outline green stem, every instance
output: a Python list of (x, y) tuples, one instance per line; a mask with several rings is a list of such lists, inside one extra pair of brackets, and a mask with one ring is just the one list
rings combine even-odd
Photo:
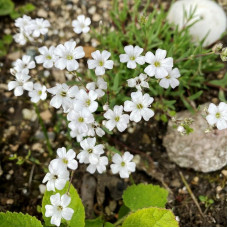
[(126, 215), (120, 219), (118, 220), (113, 224), (115, 227), (119, 225), (120, 224), (122, 224), (124, 220), (125, 220), (128, 215), (129, 214)]
[(47, 130), (45, 126), (42, 118), (41, 118), (39, 109), (37, 105), (37, 104), (34, 103), (35, 110), (37, 115), (39, 119), (40, 124), (42, 128), (42, 130), (44, 134), (46, 141), (47, 145), (47, 149), (50, 155), (53, 155), (53, 151), (51, 145), (48, 135)]
[(187, 60), (194, 60), (192, 59), (197, 58), (210, 55), (213, 54), (214, 54), (214, 52), (210, 52), (208, 53), (193, 55), (192, 55), (188, 57), (184, 58), (182, 58), (175, 60), (175, 64), (176, 63)]

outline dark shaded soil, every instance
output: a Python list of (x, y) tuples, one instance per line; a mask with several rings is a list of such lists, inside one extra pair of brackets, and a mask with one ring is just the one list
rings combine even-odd
[[(166, 131), (167, 126), (163, 123), (152, 120), (136, 127), (132, 126), (133, 130), (131, 133), (127, 132), (122, 135), (116, 135), (109, 139), (109, 143), (123, 151), (127, 150), (140, 156), (142, 160), (146, 160), (149, 164), (149, 170), (140, 163), (137, 167), (137, 172), (133, 174), (133, 181), (136, 183), (151, 183), (160, 185), (164, 187), (168, 187), (170, 192), (167, 208), (172, 209), (175, 215), (179, 217), (180, 222), (180, 226), (189, 226), (193, 227), (198, 226), (227, 226), (227, 206), (226, 169), (207, 174), (199, 173), (189, 169), (184, 169), (179, 167), (170, 161), (165, 149), (162, 145), (162, 139)], [(0, 72), (0, 178), (1, 187), (0, 194), (0, 211), (19, 211), (36, 216), (41, 219), (41, 215), (37, 206), (41, 204), (42, 195), (39, 190), (39, 187), (45, 174), (49, 162), (52, 158), (48, 155), (44, 138), (42, 135), (38, 136), (41, 130), (38, 120), (32, 121), (23, 119), (22, 109), (34, 109), (25, 97), (18, 98), (14, 97), (12, 92), (8, 92), (6, 87), (9, 76), (10, 78), (9, 70), (12, 60), (7, 56), (0, 60), (0, 62), (4, 64)], [(86, 192), (87, 198), (83, 196), (83, 201), (87, 208), (86, 213), (88, 218), (92, 218), (99, 215), (104, 215), (109, 222), (116, 222), (118, 211), (122, 203), (121, 196), (124, 189), (131, 184), (130, 180), (123, 180), (109, 173), (101, 175), (91, 175), (85, 174), (85, 167), (81, 166), (74, 175), (73, 183), (81, 196)], [(53, 115), (56, 110), (50, 109), (52, 116), (44, 121), (52, 139), (51, 141), (54, 151), (59, 147), (70, 144), (66, 132), (66, 125), (63, 120)], [(37, 1), (31, 0), (32, 3), (37, 6), (37, 10), (42, 8), (47, 9), (55, 14), (62, 13), (61, 9), (62, 5), (72, 5), (75, 1), (61, 1), (65, 3), (54, 5), (47, 5), (47, 1)], [(77, 6), (83, 9), (84, 13), (94, 5), (97, 7), (97, 13), (103, 15), (102, 12), (110, 7), (107, 3), (107, 8), (103, 7), (101, 1), (78, 1)], [(197, 207), (188, 192), (180, 176), (181, 171), (198, 201), (203, 212), (203, 216), (201, 216)], [(218, 91), (216, 88), (212, 88), (208, 93), (205, 93), (200, 102), (211, 101), (217, 97)], [(6, 28), (13, 28), (13, 24), (8, 17), (4, 17), (0, 24), (1, 35)], [(8, 159), (15, 154), (23, 159), (27, 155), (29, 150), (31, 150), (31, 156), (21, 165), (16, 164), (17, 159), (13, 160)], [(215, 201), (210, 207), (206, 207), (198, 198), (201, 194)], [(17, 51), (19, 47), (13, 44), (8, 51), (11, 53)], [(47, 109), (45, 105), (41, 104), (40, 109), (42, 111)], [(87, 184), (95, 187), (88, 189), (84, 186)], [(94, 200), (87, 205), (89, 196)], [(78, 152), (78, 145), (74, 143), (74, 149)], [(36, 11), (31, 14), (36, 17)]]

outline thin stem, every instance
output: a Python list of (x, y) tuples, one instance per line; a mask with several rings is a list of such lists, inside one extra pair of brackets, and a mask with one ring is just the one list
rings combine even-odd
[(194, 202), (197, 207), (199, 211), (201, 216), (204, 217), (204, 215), (195, 196), (192, 191), (190, 187), (185, 179), (183, 174), (181, 173), (183, 172), (179, 172), (181, 178), (186, 188)]
[(69, 193), (70, 187), (72, 183), (74, 172), (74, 170), (72, 170), (71, 175), (69, 186), (67, 192), (68, 195)]
[(123, 223), (123, 222), (126, 218), (128, 215), (127, 213), (127, 215), (118, 220), (113, 224), (115, 227), (122, 223)]
[(182, 58), (178, 59), (174, 61), (176, 63), (187, 60), (192, 60), (192, 59), (201, 57), (206, 56), (213, 54), (214, 54), (214, 52), (211, 52), (207, 53), (194, 55), (188, 56), (190, 57)]
[(39, 119), (40, 124), (42, 128), (42, 130), (44, 134), (46, 140), (47, 146), (48, 151), (50, 155), (53, 155), (53, 151), (51, 145), (48, 135), (47, 130), (45, 126), (42, 118), (41, 118), (39, 109), (37, 105), (37, 104), (34, 103), (35, 110), (37, 115)]

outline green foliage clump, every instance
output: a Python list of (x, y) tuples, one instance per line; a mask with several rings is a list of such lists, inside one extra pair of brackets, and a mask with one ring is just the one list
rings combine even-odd
[[(110, 89), (109, 94), (111, 102), (110, 106), (117, 104), (123, 103), (129, 96), (131, 90), (126, 85), (126, 80), (137, 76), (144, 71), (146, 65), (142, 66), (138, 65), (136, 69), (132, 70), (127, 68), (126, 64), (119, 62), (119, 55), (124, 53), (124, 46), (129, 45), (137, 45), (144, 49), (144, 54), (148, 51), (155, 52), (158, 48), (167, 50), (167, 56), (174, 58), (174, 67), (178, 68), (181, 74), (180, 81), (180, 85), (174, 89), (165, 89), (159, 86), (158, 80), (154, 78), (150, 78), (149, 83), (150, 87), (148, 93), (156, 99), (152, 107), (157, 111), (158, 119), (162, 119), (166, 123), (167, 119), (164, 115), (169, 116), (169, 112), (176, 109), (175, 106), (181, 108), (185, 107), (194, 113), (194, 108), (191, 101), (198, 101), (210, 85), (206, 76), (210, 72), (216, 72), (222, 69), (224, 66), (219, 57), (210, 50), (202, 47), (203, 40), (197, 47), (192, 43), (189, 31), (190, 25), (181, 30), (168, 23), (166, 19), (168, 13), (162, 8), (159, 9), (155, 8), (149, 11), (149, 4), (149, 0), (143, 10), (139, 9), (141, 1), (137, 0), (131, 9), (128, 1), (124, 0), (122, 9), (118, 0), (113, 1), (113, 8), (111, 12), (112, 23), (115, 29), (113, 30), (101, 24), (100, 31), (94, 33), (95, 37), (99, 40), (100, 44), (98, 48), (102, 50), (108, 49), (112, 54), (112, 58), (115, 64), (114, 69), (106, 73), (108, 80)], [(221, 86), (226, 86), (225, 78)], [(91, 77), (95, 74), (90, 71)]]

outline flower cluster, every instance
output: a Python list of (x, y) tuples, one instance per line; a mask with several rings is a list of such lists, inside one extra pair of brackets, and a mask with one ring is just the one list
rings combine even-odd
[(36, 38), (40, 37), (40, 35), (44, 35), (47, 34), (50, 24), (48, 20), (45, 20), (42, 18), (31, 19), (31, 17), (25, 15), (21, 18), (16, 19), (15, 24), (15, 26), (19, 29), (19, 33), (15, 34), (14, 36), (14, 40), (21, 45), (23, 45), (27, 43), (27, 41), (32, 41)]
[(141, 90), (141, 87), (150, 88), (147, 81), (147, 75), (150, 77), (156, 76), (154, 77), (159, 80), (159, 85), (167, 90), (171, 86), (173, 89), (179, 85), (178, 77), (179, 79), (180, 75), (180, 71), (176, 68), (172, 69), (173, 67), (173, 58), (170, 57), (166, 58), (167, 53), (166, 50), (158, 49), (156, 50), (155, 55), (150, 51), (149, 51), (142, 57), (143, 48), (136, 46), (129, 45), (124, 48), (126, 54), (120, 54), (120, 62), (124, 63), (127, 62), (127, 67), (131, 69), (135, 69), (138, 64), (142, 65), (145, 63), (150, 64), (143, 71), (148, 75), (141, 74), (137, 77), (127, 80), (129, 87), (136, 87), (137, 90)]
[[(50, 98), (50, 105), (56, 109), (62, 109), (67, 118), (71, 137), (76, 139), (80, 144), (81, 150), (77, 154), (71, 149), (67, 151), (65, 147), (57, 149), (57, 158), (51, 161), (48, 167), (49, 171), (45, 176), (42, 183), (46, 183), (47, 191), (63, 190), (70, 178), (70, 172), (75, 171), (78, 167), (78, 162), (87, 165), (86, 170), (92, 174), (96, 172), (100, 173), (107, 172), (109, 161), (112, 162), (110, 168), (113, 174), (118, 174), (122, 178), (129, 178), (130, 173), (135, 172), (136, 165), (133, 161), (133, 155), (126, 151), (123, 155), (116, 153), (108, 158), (105, 152), (105, 145), (100, 143), (98, 139), (105, 135), (105, 132), (114, 131), (124, 132), (132, 121), (137, 123), (142, 120), (149, 121), (155, 114), (151, 107), (154, 100), (155, 99), (143, 91), (150, 88), (149, 81), (154, 76), (162, 88), (174, 88), (179, 85), (180, 71), (176, 68), (173, 69), (173, 58), (166, 57), (167, 53), (165, 50), (157, 49), (154, 55), (150, 50), (143, 56), (143, 47), (129, 45), (124, 47), (125, 54), (119, 56), (120, 62), (127, 63), (127, 67), (134, 70), (138, 65), (148, 64), (138, 77), (127, 79), (128, 86), (132, 88), (136, 88), (136, 91), (130, 93), (129, 98), (121, 104), (113, 104), (109, 101), (108, 94), (110, 89), (105, 76), (108, 71), (113, 69), (114, 65), (111, 53), (106, 50), (97, 50), (91, 53), (92, 58), (87, 61), (88, 69), (94, 71), (96, 76), (96, 80), (85, 84), (77, 75), (77, 71), (79, 67), (79, 60), (85, 56), (85, 53), (82, 46), (76, 46), (76, 41), (70, 40), (60, 45), (47, 47), (45, 46), (38, 48), (39, 54), (36, 56), (34, 61), (31, 57), (26, 55), (19, 59), (15, 63), (10, 73), (16, 78), (8, 83), (8, 90), (14, 90), (14, 96), (21, 96), (26, 90), (33, 103)], [(57, 83), (50, 88), (47, 88), (39, 82), (33, 83), (32, 78), (29, 74), (30, 70), (36, 67), (35, 62), (48, 69), (55, 68), (60, 70), (64, 70), (69, 74), (73, 75), (77, 78), (76, 85), (70, 86), (66, 83)], [(20, 33), (15, 35), (15, 40), (21, 44), (25, 44), (27, 40), (33, 41), (33, 39), (47, 33), (50, 25), (47, 20), (39, 19), (32, 20), (29, 16), (24, 16), (16, 20), (16, 26), (20, 29)], [(58, 193), (51, 196), (50, 201), (52, 205), (46, 205), (46, 217), (51, 217), (51, 223), (60, 226), (62, 218), (69, 221), (73, 215), (74, 211), (69, 207), (71, 200), (70, 196), (66, 194), (62, 196)], [(218, 108), (211, 105), (208, 110), (209, 114), (207, 118), (210, 125), (217, 124), (218, 129), (223, 129), (226, 123), (225, 110), (225, 105), (223, 102)], [(75, 33), (86, 33), (90, 30), (89, 27), (91, 20), (83, 15), (79, 15), (77, 19), (72, 22)], [(104, 104), (105, 94), (107, 98)]]

